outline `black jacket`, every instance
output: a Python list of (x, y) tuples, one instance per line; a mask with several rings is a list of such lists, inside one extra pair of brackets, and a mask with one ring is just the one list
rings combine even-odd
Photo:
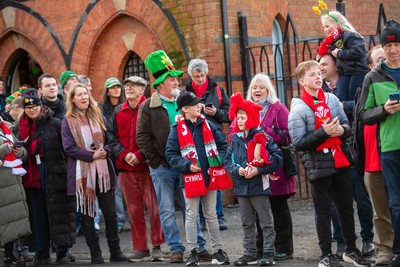
[(54, 113), (52, 116), (61, 120), (63, 120), (65, 116), (66, 110), (66, 104), (64, 98), (61, 94), (58, 94), (57, 96), (57, 100), (53, 102), (47, 100), (46, 98), (42, 96), (41, 99), (43, 105), (51, 109)]
[(335, 42), (332, 43), (330, 47), (330, 51), (332, 51), (336, 48), (341, 49), (337, 55), (337, 59), (336, 64), (340, 75), (349, 75), (353, 74), (366, 73), (369, 71), (368, 66), (366, 62), (367, 51), (366, 51), (364, 38), (359, 34), (355, 32), (344, 31)]
[[(202, 97), (205, 100), (201, 103), (207, 104), (211, 103), (217, 108), (217, 112), (214, 116), (210, 116), (206, 115), (206, 119), (214, 124), (221, 133), (223, 132), (223, 127), (222, 123), (228, 123), (230, 122), (228, 114), (230, 103), (229, 96), (225, 93), (224, 89), (220, 86), (213, 80), (208, 76), (209, 82), (208, 87)], [(191, 81), (186, 85), (186, 91), (195, 93), (193, 88), (191, 84), (193, 80), (189, 80)], [(221, 102), (216, 89), (217, 86), (219, 86), (220, 91), (222, 98)]]
[[(61, 120), (52, 117), (53, 111), (46, 109), (45, 114), (37, 121), (37, 130), (40, 131), (39, 136), (42, 140), (40, 145), (43, 151), (43, 158), (41, 158), (44, 165), (45, 189), (46, 194), (47, 210), (50, 235), (52, 243), (58, 246), (72, 246), (75, 242), (75, 237), (76, 219), (75, 215), (76, 207), (76, 200), (75, 196), (67, 196), (67, 158), (63, 149), (61, 137)], [(29, 204), (34, 206), (34, 203)]]

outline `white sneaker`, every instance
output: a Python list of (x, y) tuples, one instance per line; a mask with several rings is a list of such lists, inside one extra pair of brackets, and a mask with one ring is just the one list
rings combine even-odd
[(97, 223), (95, 223), (94, 226), (96, 231), (100, 231), (100, 225)]

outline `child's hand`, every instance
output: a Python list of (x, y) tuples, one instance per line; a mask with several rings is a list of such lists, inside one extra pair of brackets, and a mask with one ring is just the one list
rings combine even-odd
[(240, 167), (238, 171), (239, 175), (241, 176), (245, 176), (246, 171), (245, 168), (241, 167)]
[(259, 168), (248, 165), (245, 170), (246, 171), (245, 174), (245, 178), (248, 179), (252, 178), (257, 175), (259, 174), (258, 169)]
[(190, 167), (190, 171), (194, 173), (199, 171), (202, 169), (196, 164), (192, 164)]
[(332, 52), (331, 50), (332, 57), (333, 55), (336, 59), (337, 57), (338, 52), (342, 49), (335, 48)]

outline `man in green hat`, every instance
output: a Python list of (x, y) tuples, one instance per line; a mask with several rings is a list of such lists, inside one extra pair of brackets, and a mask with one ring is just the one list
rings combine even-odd
[[(174, 194), (177, 194), (183, 213), (185, 209), (185, 204), (183, 195), (179, 185), (180, 173), (177, 169), (172, 169), (165, 157), (165, 148), (171, 125), (176, 123), (175, 117), (180, 114), (177, 110), (176, 98), (180, 92), (178, 88), (179, 83), (178, 78), (184, 74), (182, 71), (176, 70), (170, 59), (164, 51), (159, 50), (150, 54), (145, 60), (145, 64), (147, 68), (152, 74), (155, 79), (152, 87), (156, 90), (151, 97), (140, 105), (137, 124), (136, 140), (139, 147), (147, 159), (154, 186), (156, 192), (162, 226), (166, 241), (172, 254), (170, 260), (171, 263), (182, 263), (185, 248), (180, 237), (180, 233), (175, 214), (175, 209)], [(212, 256), (205, 248), (205, 240), (200, 229), (198, 232), (199, 254), (199, 259), (205, 261), (212, 261)]]
[(79, 82), (77, 74), (71, 71), (67, 70), (60, 74), (60, 83), (62, 88), (64, 92), (64, 95), (67, 96), (69, 88), (70, 88), (72, 84), (77, 83)]

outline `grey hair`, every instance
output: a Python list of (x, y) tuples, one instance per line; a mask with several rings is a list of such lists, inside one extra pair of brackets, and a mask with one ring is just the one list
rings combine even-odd
[(89, 84), (91, 80), (88, 76), (84, 75), (78, 75), (79, 84), (80, 83), (81, 83), (85, 85), (89, 85)]
[(198, 72), (204, 72), (207, 76), (208, 72), (208, 65), (205, 60), (199, 59), (193, 59), (189, 62), (188, 69), (188, 73), (191, 78), (192, 78), (193, 73), (193, 69), (194, 70)]
[(275, 91), (275, 89), (268, 75), (267, 75), (263, 73), (257, 73), (253, 78), (249, 86), (246, 99), (252, 101), (253, 101), (252, 96), (252, 89), (256, 81), (260, 81), (265, 88), (267, 89), (268, 93), (267, 97), (267, 101), (272, 104), (276, 103), (279, 100)]

